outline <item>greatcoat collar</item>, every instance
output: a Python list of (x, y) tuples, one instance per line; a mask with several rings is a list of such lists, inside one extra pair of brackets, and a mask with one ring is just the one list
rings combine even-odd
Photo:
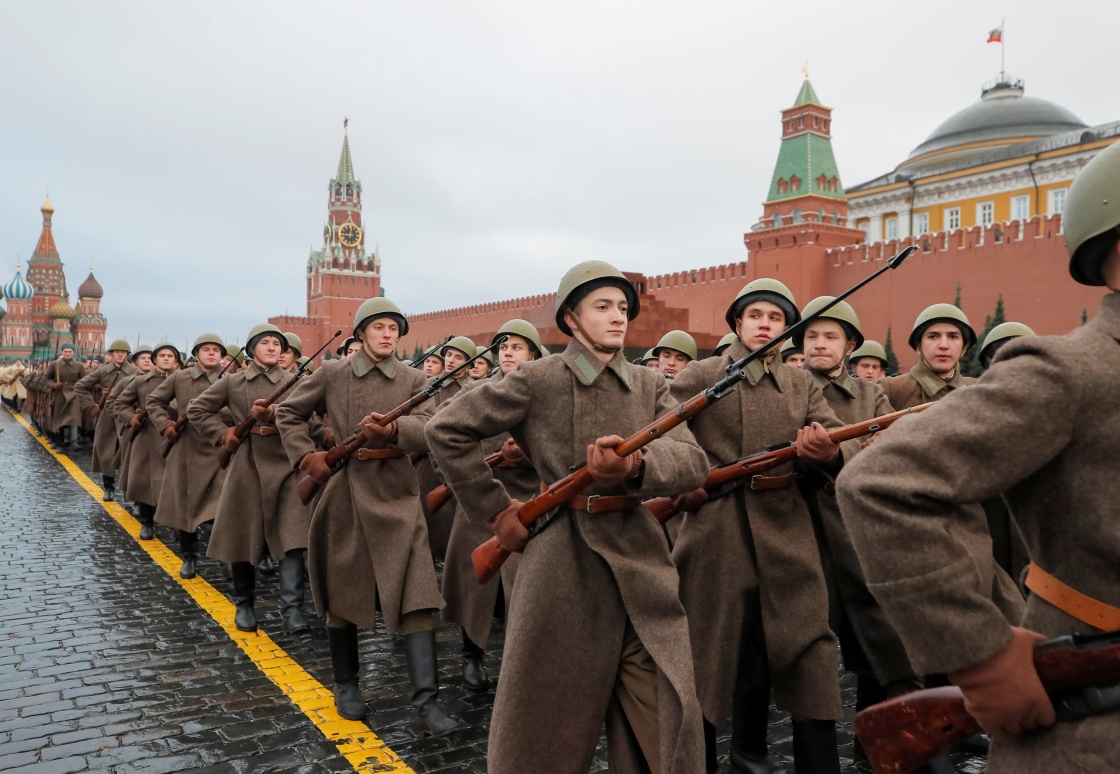
[(855, 398), (853, 379), (843, 367), (838, 376), (831, 380), (826, 374), (810, 368), (806, 368), (820, 387), (824, 390), (830, 383), (834, 386), (849, 398)]
[[(747, 381), (753, 386), (757, 386), (768, 373), (780, 392), (784, 392), (788, 384), (788, 366), (781, 363), (776, 350), (771, 350), (764, 359), (751, 361), (745, 368)], [(749, 352), (740, 340), (736, 339), (725, 351), (724, 358), (729, 364), (737, 361), (747, 356)]]
[(932, 370), (921, 356), (909, 372), (919, 386), (925, 396), (931, 398), (946, 390), (951, 391), (966, 385), (962, 381), (960, 361), (956, 366), (953, 377), (947, 380), (942, 378)]
[(384, 376), (390, 380), (394, 378), (398, 368), (398, 363), (395, 357), (391, 356), (384, 358), (376, 362), (367, 354), (363, 347), (348, 358), (352, 372), (357, 378), (362, 378), (375, 369), (380, 371)]
[(603, 371), (608, 369), (616, 375), (621, 383), (627, 390), (631, 390), (631, 377), (629, 369), (633, 366), (626, 361), (623, 349), (616, 351), (609, 362), (604, 363), (577, 339), (573, 337), (560, 357), (583, 385), (591, 386)]
[(247, 381), (251, 381), (262, 374), (273, 384), (277, 384), (286, 373), (279, 365), (278, 363), (266, 368), (253, 361), (245, 372)]

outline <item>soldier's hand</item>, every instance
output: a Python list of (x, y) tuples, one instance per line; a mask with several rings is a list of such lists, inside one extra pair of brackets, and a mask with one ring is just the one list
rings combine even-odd
[(865, 449), (872, 443), (879, 438), (881, 431), (877, 431), (865, 440), (861, 442), (861, 449)]
[(136, 429), (140, 427), (142, 423), (140, 417), (139, 413), (135, 413), (130, 419), (128, 423), (128, 427), (132, 429)]
[(315, 481), (321, 484), (325, 484), (331, 478), (331, 470), (326, 461), (327, 453), (318, 451), (306, 454), (301, 460), (299, 464), (299, 469)]
[(391, 422), (386, 425), (379, 424), (384, 415), (376, 412), (372, 412), (362, 419), (359, 424), (362, 432), (368, 441), (378, 441), (386, 443), (391, 441), (396, 437), (397, 431), (397, 425), (396, 421)]
[(174, 422), (169, 422), (163, 429), (161, 432), (164, 438), (173, 442), (177, 441), (178, 435)]
[(272, 423), (275, 411), (275, 407), (271, 405), (267, 406), (264, 405), (265, 399), (257, 399), (251, 409), (251, 413), (254, 419), (257, 423), (267, 425)]
[(519, 467), (526, 457), (514, 439), (508, 438), (500, 450), (501, 458), (498, 464), (499, 467)]
[(614, 450), (624, 439), (616, 435), (612, 435), (599, 438), (587, 447), (587, 467), (595, 481), (601, 485), (608, 486), (616, 485), (639, 474), (642, 455), (640, 451), (625, 457), (619, 456)]
[(1019, 627), (1012, 627), (1012, 639), (1004, 649), (983, 663), (948, 674), (950, 680), (960, 687), (964, 695), (966, 709), (977, 721), (983, 730), (998, 740), (1042, 726), (1052, 725), (1056, 720), (1054, 709), (1033, 664), (1033, 647), (1045, 638), (1041, 634)]
[(323, 448), (327, 450), (334, 448), (337, 444), (337, 440), (334, 432), (332, 428), (328, 428), (324, 433), (322, 443)]
[(97, 404), (93, 404), (90, 409), (90, 415), (92, 419), (96, 420), (101, 412), (101, 407)]
[(701, 487), (691, 491), (678, 495), (672, 499), (673, 505), (678, 511), (693, 513), (697, 512), (703, 505), (709, 501), (709, 497), (705, 488)]
[(513, 553), (518, 553), (522, 552), (529, 539), (527, 528), (517, 519), (517, 512), (523, 504), (514, 498), (509, 505), (490, 520), (489, 524), (502, 547)]
[(799, 430), (796, 441), (797, 457), (803, 461), (820, 465), (825, 465), (834, 461), (840, 453), (840, 447), (829, 438), (827, 430), (817, 421), (808, 426)]
[(238, 436), (236, 429), (231, 427), (226, 429), (220, 439), (220, 445), (228, 449), (231, 453), (235, 452), (241, 444), (241, 440)]

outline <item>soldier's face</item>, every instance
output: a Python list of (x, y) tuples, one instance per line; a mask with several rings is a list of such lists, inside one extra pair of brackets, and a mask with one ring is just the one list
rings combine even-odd
[(266, 335), (261, 338), (253, 348), (253, 357), (256, 363), (266, 368), (270, 367), (278, 363), (282, 350), (282, 345), (280, 341), (277, 337), (270, 335)]
[(234, 359), (228, 355), (226, 355), (221, 357), (219, 365), (220, 365), (221, 369), (226, 370), (229, 368), (230, 362)]
[(281, 353), (278, 361), (281, 367), (286, 370), (290, 370), (295, 366), (297, 358), (295, 352), (291, 348)]
[(810, 367), (819, 372), (828, 373), (840, 366), (845, 358), (854, 348), (854, 342), (849, 342), (843, 326), (834, 320), (817, 320), (809, 325), (805, 333), (803, 345), (804, 357)]
[(786, 329), (785, 314), (781, 308), (772, 303), (764, 301), (757, 301), (746, 306), (737, 322), (737, 333), (746, 348), (750, 351), (756, 350)]
[(167, 349), (163, 349), (155, 354), (155, 364), (158, 369), (162, 371), (167, 371), (175, 369), (178, 363), (175, 353)]
[(499, 347), (498, 351), (500, 368), (505, 374), (517, 369), (519, 363), (534, 359), (532, 348), (524, 338), (516, 335), (510, 335)]
[(883, 378), (884, 370), (881, 361), (873, 357), (864, 357), (856, 361), (853, 365), (853, 373), (858, 377), (874, 383), (878, 382)]
[(449, 348), (444, 355), (444, 364), (447, 371), (451, 371), (465, 363), (468, 360), (465, 354), (458, 350)]
[(657, 359), (651, 359), (645, 361), (645, 367), (655, 372), (660, 372), (660, 361)]
[(657, 370), (661, 373), (671, 377), (677, 374), (686, 367), (690, 360), (688, 356), (676, 350), (668, 349), (663, 349), (659, 354), (658, 360), (659, 366)]
[(963, 353), (964, 347), (964, 339), (960, 331), (956, 326), (949, 323), (934, 323), (925, 330), (920, 341), (920, 351), (923, 358), (936, 374), (951, 374), (955, 369)]
[[(594, 342), (607, 349), (619, 349), (623, 347), (628, 324), (628, 299), (621, 289), (613, 286), (606, 286), (596, 289), (579, 302), (575, 311), (575, 318), (587, 336)], [(591, 342), (582, 340), (584, 336), (573, 322), (573, 315), (569, 312), (565, 317), (578, 339), (590, 348)]]
[(61, 352), (61, 358), (66, 361), (72, 360), (74, 356), (74, 350), (71, 348), (63, 348)]
[(783, 359), (783, 363), (790, 367), (797, 368), (804, 368), (806, 361), (806, 356), (802, 353), (795, 353), (785, 356)]
[(136, 357), (134, 363), (141, 373), (147, 373), (152, 367), (151, 355), (148, 353), (142, 353)]
[(442, 358), (437, 355), (430, 355), (425, 360), (422, 367), (424, 375), (430, 378), (437, 376), (443, 372), (444, 368), (444, 362)]
[(222, 350), (216, 344), (204, 344), (198, 350), (195, 356), (200, 366), (207, 370), (217, 367), (222, 359)]
[(368, 323), (363, 330), (358, 332), (359, 346), (364, 346), (371, 355), (377, 358), (384, 358), (395, 352), (400, 333), (398, 323), (389, 317), (379, 317)]
[(109, 360), (116, 365), (121, 365), (127, 358), (128, 352), (121, 350), (115, 350), (109, 353)]
[(362, 347), (362, 342), (359, 340), (350, 343), (347, 348), (344, 356), (349, 356), (359, 351)]
[(471, 377), (475, 379), (480, 379), (485, 377), (489, 373), (490, 367), (489, 363), (483, 358), (477, 358), (469, 371)]

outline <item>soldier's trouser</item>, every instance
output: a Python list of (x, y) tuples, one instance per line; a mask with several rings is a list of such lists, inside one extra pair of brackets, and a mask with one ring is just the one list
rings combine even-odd
[(660, 740), (657, 695), (657, 668), (651, 656), (638, 637), (631, 623), (628, 620), (614, 690), (614, 695), (622, 709), (652, 773), (658, 774), (660, 770)]

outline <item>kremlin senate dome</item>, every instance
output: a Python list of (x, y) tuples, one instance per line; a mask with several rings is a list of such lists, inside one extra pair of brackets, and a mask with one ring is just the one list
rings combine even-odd
[(71, 319), (76, 315), (77, 311), (75, 308), (71, 307), (68, 301), (68, 295), (50, 307), (49, 314), (52, 319)]
[(28, 282), (23, 279), (21, 273), (18, 269), (15, 275), (2, 289), (4, 297), (10, 300), (30, 301), (33, 297), (35, 293), (34, 287)]
[(99, 299), (103, 297), (103, 290), (101, 286), (94, 276), (91, 270), (88, 276), (78, 289), (78, 298), (86, 298)]

